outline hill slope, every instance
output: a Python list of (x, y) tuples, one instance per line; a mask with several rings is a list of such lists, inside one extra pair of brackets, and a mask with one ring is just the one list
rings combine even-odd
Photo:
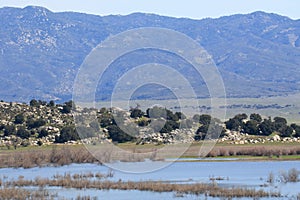
[(145, 27), (163, 27), (179, 31), (198, 41), (212, 56), (224, 79), (227, 95), (233, 97), (253, 97), (279, 95), (298, 92), (300, 88), (300, 71), (299, 67), (300, 59), (300, 21), (277, 15), (261, 12), (257, 12), (245, 15), (236, 15), (214, 19), (193, 20), (189, 19), (167, 17), (149, 14), (137, 13), (125, 16), (99, 16), (68, 12), (62, 13), (54, 13), (44, 8), (31, 6), (22, 9), (16, 8), (0, 8), (0, 68), (1, 72), (0, 79), (0, 98), (12, 101), (27, 101), (33, 98), (42, 99), (56, 99), (67, 100), (71, 98), (73, 82), (79, 67), (88, 53), (98, 44), (112, 34), (116, 34), (132, 28)]

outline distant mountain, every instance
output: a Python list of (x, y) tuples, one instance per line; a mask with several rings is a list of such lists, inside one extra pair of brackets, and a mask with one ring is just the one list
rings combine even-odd
[(45, 8), (29, 6), (22, 9), (5, 7), (0, 9), (0, 90), (0, 99), (12, 101), (27, 101), (33, 98), (48, 100), (52, 99), (67, 100), (71, 98), (73, 82), (80, 65), (89, 52), (98, 44), (110, 35), (134, 28), (143, 27), (162, 27), (172, 29), (183, 33), (199, 42), (212, 56), (224, 79), (227, 95), (231, 97), (254, 97), (278, 95), (300, 92), (300, 20), (293, 20), (279, 15), (259, 12), (243, 15), (236, 15), (212, 19), (195, 20), (183, 18), (173, 18), (150, 14), (136, 13), (125, 16), (98, 16), (71, 12), (53, 13)]

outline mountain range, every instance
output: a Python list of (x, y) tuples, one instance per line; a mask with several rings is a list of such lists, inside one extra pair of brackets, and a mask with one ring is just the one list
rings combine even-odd
[(8, 101), (28, 101), (34, 98), (38, 99), (64, 101), (72, 98), (72, 88), (75, 78), (80, 66), (91, 50), (108, 37), (134, 28), (147, 27), (159, 27), (171, 29), (185, 34), (199, 43), (212, 57), (224, 81), (227, 97), (261, 97), (283, 95), (300, 92), (300, 20), (293, 20), (287, 17), (271, 13), (260, 12), (260, 11), (248, 14), (240, 14), (213, 19), (209, 18), (198, 20), (161, 16), (153, 14), (135, 13), (124, 16), (117, 15), (101, 16), (71, 12), (54, 13), (43, 7), (28, 6), (24, 8), (16, 8), (8, 7), (0, 8), (0, 83), (0, 99)]

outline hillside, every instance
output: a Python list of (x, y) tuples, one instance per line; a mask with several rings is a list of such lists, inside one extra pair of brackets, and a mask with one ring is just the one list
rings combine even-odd
[(236, 15), (212, 19), (193, 20), (182, 18), (173, 18), (150, 14), (136, 13), (125, 16), (98, 16), (71, 12), (55, 13), (44, 8), (30, 6), (22, 9), (5, 7), (0, 9), (0, 68), (1, 72), (0, 81), (0, 98), (9, 101), (28, 101), (33, 98), (47, 100), (51, 99), (65, 101), (71, 99), (73, 81), (80, 66), (87, 54), (98, 44), (112, 34), (116, 34), (129, 29), (141, 27), (162, 27), (171, 29), (181, 32), (198, 41), (212, 56), (224, 79), (226, 91), (229, 97), (255, 97), (281, 95), (299, 92), (300, 88), (300, 72), (299, 68), (300, 58), (300, 20), (292, 20), (286, 17), (262, 12), (257, 12), (245, 15)]
[(196, 114), (192, 116), (186, 116), (181, 112), (174, 112), (162, 107), (155, 106), (144, 111), (138, 107), (127, 110), (123, 110), (119, 108), (104, 108), (99, 109), (91, 108), (82, 108), (74, 105), (72, 101), (65, 102), (64, 104), (56, 104), (52, 101), (48, 102), (39, 100), (39, 101), (32, 99), (29, 104), (0, 102), (0, 149), (33, 145), (50, 145), (55, 143), (74, 144), (81, 142), (85, 144), (91, 144), (95, 145), (110, 142), (122, 143), (129, 142), (134, 142), (141, 145), (148, 144), (178, 144), (182, 143), (186, 144), (204, 140), (209, 140), (235, 144), (249, 144), (281, 141), (289, 143), (296, 142), (300, 142), (300, 126), (296, 124), (289, 124), (285, 118), (280, 117), (268, 118), (264, 118), (260, 115), (254, 113), (250, 115), (242, 114), (238, 114), (224, 122), (207, 114)]

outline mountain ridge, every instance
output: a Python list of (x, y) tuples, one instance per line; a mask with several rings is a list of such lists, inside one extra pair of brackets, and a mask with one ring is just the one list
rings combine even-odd
[(0, 32), (0, 64), (1, 74), (0, 98), (11, 101), (27, 101), (33, 98), (49, 100), (49, 99), (66, 100), (71, 99), (73, 81), (80, 66), (84, 59), (93, 48), (108, 37), (133, 28), (148, 27), (159, 27), (172, 29), (185, 34), (197, 41), (211, 54), (224, 80), (227, 96), (232, 97), (254, 97), (284, 95), (299, 92), (300, 72), (299, 68), (300, 58), (300, 20), (295, 20), (275, 14), (259, 11), (248, 14), (239, 14), (217, 18), (207, 18), (199, 20), (184, 18), (175, 18), (152, 14), (138, 13), (123, 16), (119, 15), (100, 16), (73, 12), (54, 12), (42, 7), (29, 6), (24, 8), (14, 8), (10, 7), (0, 8), (1, 25)]

